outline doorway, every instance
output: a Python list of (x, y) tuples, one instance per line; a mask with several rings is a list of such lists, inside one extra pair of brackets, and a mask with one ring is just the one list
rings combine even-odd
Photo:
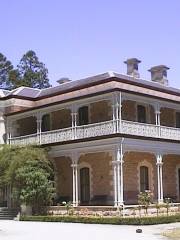
[(89, 168), (87, 167), (85, 167), (80, 169), (80, 191), (81, 197), (80, 195), (81, 200), (81, 203), (84, 204), (88, 204), (90, 200), (90, 177)]

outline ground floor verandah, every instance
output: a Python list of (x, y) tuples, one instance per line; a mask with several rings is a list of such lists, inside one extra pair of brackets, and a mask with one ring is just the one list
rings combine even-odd
[(51, 151), (51, 158), (53, 161), (55, 169), (56, 195), (55, 204), (59, 203), (71, 201), (74, 207), (81, 205), (92, 206), (118, 206), (138, 203), (138, 194), (142, 191), (151, 190), (153, 202), (162, 203), (164, 198), (169, 197), (174, 202), (180, 202), (180, 150), (178, 153), (179, 144), (132, 139), (117, 138), (103, 141), (102, 140), (86, 143), (79, 143), (75, 146), (61, 146), (54, 147)]
[[(164, 198), (169, 197), (174, 202), (180, 202), (180, 144), (166, 142), (118, 137), (109, 139), (99, 140), (54, 146), (50, 150), (49, 156), (54, 165), (55, 177), (56, 198), (54, 200), (54, 205), (60, 204), (71, 201), (74, 207), (81, 206), (109, 206), (116, 207), (124, 205), (138, 204), (138, 194), (143, 191), (150, 190), (152, 194), (152, 198), (153, 202), (162, 203)], [(1, 206), (5, 206), (12, 207), (9, 189), (0, 189), (0, 202)]]

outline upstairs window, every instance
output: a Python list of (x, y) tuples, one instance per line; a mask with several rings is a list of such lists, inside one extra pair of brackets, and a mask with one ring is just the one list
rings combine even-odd
[(138, 105), (137, 108), (137, 121), (141, 123), (146, 123), (146, 108), (144, 106), (140, 105)]
[(180, 128), (180, 112), (176, 112), (176, 128)]
[(78, 113), (79, 121), (79, 125), (87, 125), (89, 122), (89, 115), (88, 106), (82, 106), (84, 107), (79, 108)]
[(49, 114), (45, 114), (42, 118), (42, 125), (41, 130), (42, 132), (49, 131), (50, 131), (50, 115)]
[(148, 167), (144, 166), (141, 166), (140, 169), (140, 192), (145, 192), (143, 191), (149, 190), (149, 178)]

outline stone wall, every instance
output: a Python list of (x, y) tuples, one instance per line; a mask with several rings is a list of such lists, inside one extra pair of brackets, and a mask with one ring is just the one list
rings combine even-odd
[(175, 110), (168, 108), (161, 108), (160, 113), (161, 111), (160, 118), (161, 125), (172, 127), (175, 127)]
[(65, 128), (70, 127), (71, 127), (71, 110), (69, 109), (61, 109), (63, 110), (56, 111), (51, 113), (51, 126), (52, 130)]
[(95, 102), (90, 104), (90, 122), (93, 123), (101, 122), (111, 120), (112, 118), (112, 107), (110, 101), (98, 101), (100, 102)]
[(149, 183), (150, 189), (153, 194), (153, 198), (157, 200), (157, 180), (156, 161), (154, 155), (147, 153), (130, 152), (125, 154), (124, 159), (124, 196), (125, 204), (128, 204), (137, 203), (137, 197), (140, 191), (140, 186), (139, 171), (140, 165), (143, 166), (147, 166), (149, 169)]
[(72, 200), (72, 174), (71, 159), (66, 157), (59, 157), (54, 159), (55, 164), (56, 180), (56, 192), (58, 197), (60, 197), (60, 199), (66, 199)]
[(178, 168), (180, 168), (180, 156), (176, 155), (168, 155), (163, 157), (163, 183), (164, 197), (169, 197), (175, 200), (180, 200), (179, 196), (177, 196), (178, 194)]
[(132, 121), (136, 121), (136, 103), (134, 101), (126, 100), (122, 102), (122, 119), (125, 120)]
[(20, 119), (16, 121), (16, 125), (15, 128), (17, 128), (16, 132), (18, 136), (27, 135), (32, 134), (37, 132), (37, 126), (36, 117), (31, 116), (23, 119)]

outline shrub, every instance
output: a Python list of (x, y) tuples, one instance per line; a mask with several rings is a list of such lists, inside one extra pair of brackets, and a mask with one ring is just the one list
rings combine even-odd
[(147, 225), (162, 224), (167, 223), (180, 222), (180, 214), (176, 215), (168, 216), (143, 217), (139, 218), (139, 217), (132, 218), (112, 217), (93, 217), (73, 216), (21, 216), (20, 219), (22, 221), (33, 221), (52, 222), (64, 222), (79, 223), (98, 224), (103, 224), (122, 225)]
[(152, 195), (151, 191), (147, 190), (143, 192), (141, 192), (139, 193), (138, 198), (138, 204), (143, 206), (145, 210), (145, 214), (147, 215), (147, 212), (148, 208), (152, 201)]

